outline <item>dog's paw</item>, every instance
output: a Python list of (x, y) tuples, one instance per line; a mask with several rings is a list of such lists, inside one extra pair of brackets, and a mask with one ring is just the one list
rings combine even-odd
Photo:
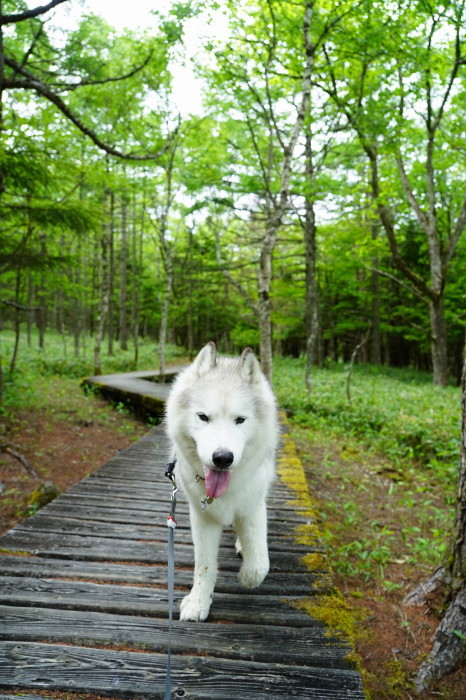
[(241, 585), (246, 588), (254, 588), (260, 585), (268, 574), (269, 568), (268, 562), (260, 566), (255, 565), (253, 566), (246, 566), (244, 563), (239, 572), (238, 578)]
[(237, 556), (242, 558), (243, 554), (242, 545), (240, 540), (239, 537), (237, 537), (235, 543), (235, 551), (237, 555)]
[(207, 617), (209, 613), (211, 603), (211, 599), (206, 600), (201, 596), (195, 593), (191, 593), (182, 600), (180, 607), (180, 620), (199, 621), (204, 621)]

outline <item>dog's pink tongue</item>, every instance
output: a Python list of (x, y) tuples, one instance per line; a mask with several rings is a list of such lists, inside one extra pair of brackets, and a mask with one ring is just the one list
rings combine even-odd
[(227, 488), (230, 481), (231, 475), (229, 470), (223, 470), (219, 471), (208, 468), (210, 467), (205, 467), (205, 484), (207, 497), (212, 498), (217, 498), (221, 496)]

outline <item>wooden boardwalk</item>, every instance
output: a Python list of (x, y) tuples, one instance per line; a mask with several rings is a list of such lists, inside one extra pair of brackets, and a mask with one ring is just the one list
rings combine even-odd
[[(168, 396), (170, 384), (158, 384), (159, 370), (149, 370), (88, 377), (83, 380), (82, 384), (98, 391), (104, 396), (115, 401), (119, 401), (128, 405), (139, 415), (163, 415), (166, 400)], [(174, 366), (166, 369), (165, 378), (170, 380), (187, 365)]]
[[(167, 444), (160, 425), (33, 516), (0, 537), (0, 700), (21, 696), (23, 700), (45, 697), (41, 692), (54, 691), (53, 698), (83, 698), (83, 693), (104, 695), (111, 698), (163, 698), (168, 637), (166, 577), (166, 524), (171, 486), (164, 474)], [(236, 579), (240, 564), (234, 552), (234, 534), (225, 532), (220, 552), (220, 572), (209, 619), (203, 623), (174, 622), (172, 641), (172, 698), (267, 700), (281, 698), (364, 699), (360, 676), (348, 659), (350, 646), (332, 635), (325, 625), (299, 609), (299, 603), (324, 597), (332, 583), (325, 567), (311, 573), (302, 557), (314, 553), (316, 561), (323, 560), (320, 543), (300, 544), (295, 532), (308, 528), (309, 515), (296, 505), (296, 493), (278, 479), (269, 501), (271, 571), (261, 588), (249, 593), (240, 588)], [(191, 583), (193, 555), (186, 501), (181, 493), (177, 508), (175, 592), (176, 608)]]

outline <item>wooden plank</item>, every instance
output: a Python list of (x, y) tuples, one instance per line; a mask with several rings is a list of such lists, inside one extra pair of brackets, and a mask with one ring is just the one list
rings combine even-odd
[[(40, 510), (38, 515), (49, 516), (61, 521), (69, 519), (78, 521), (101, 522), (110, 522), (118, 524), (139, 525), (155, 525), (166, 529), (166, 524), (160, 525), (160, 520), (164, 518), (169, 509), (167, 501), (157, 514), (152, 509), (141, 510), (125, 507), (118, 508), (106, 505), (90, 506), (87, 501), (78, 503), (71, 499), (66, 502), (66, 508), (61, 500), (56, 499)], [(289, 522), (269, 518), (268, 525), (268, 531), (270, 538), (274, 536), (288, 538), (295, 536), (295, 527), (300, 524), (311, 522), (309, 518), (303, 518), (297, 522), (291, 516)], [(177, 508), (178, 518), (178, 529), (190, 529), (188, 514), (186, 509)], [(272, 538), (269, 544), (273, 544)]]
[[(159, 565), (140, 565), (108, 562), (50, 558), (34, 556), (9, 556), (0, 554), (0, 577), (10, 575), (29, 577), (68, 578), (128, 584), (147, 584), (161, 587), (166, 585), (167, 581), (166, 563)], [(284, 595), (295, 596), (302, 595), (304, 590), (311, 595), (327, 591), (331, 585), (331, 577), (327, 572), (299, 573), (291, 571), (287, 573), (274, 573), (273, 576), (268, 576), (259, 589), (262, 595)], [(239, 592), (236, 572), (222, 571), (217, 580), (216, 592), (227, 593)], [(192, 570), (178, 568), (175, 575), (177, 587), (188, 588), (192, 582)]]
[[(157, 381), (160, 375), (160, 369), (153, 369), (151, 370), (138, 370), (122, 373), (116, 373), (104, 375), (95, 375), (87, 378), (83, 381), (92, 381), (90, 380), (101, 381), (110, 384), (116, 378), (122, 377), (152, 380)], [(168, 367), (165, 372), (165, 379), (167, 380), (172, 379), (180, 372), (188, 366), (185, 364), (176, 365)]]
[[(130, 520), (123, 523), (112, 521), (108, 523), (97, 520), (93, 520), (89, 517), (85, 519), (78, 519), (71, 517), (53, 517), (43, 511), (14, 528), (14, 533), (41, 533), (56, 534), (60, 536), (67, 534), (144, 541), (142, 540), (165, 542), (167, 538), (167, 527), (166, 522), (154, 524), (154, 519), (150, 525), (133, 524)], [(308, 546), (296, 543), (293, 537), (294, 532), (285, 536), (277, 535), (270, 543), (269, 551), (292, 552), (303, 555), (309, 551)], [(193, 542), (187, 517), (184, 522), (180, 521), (176, 531), (176, 544), (183, 544), (188, 545)], [(223, 537), (223, 546), (233, 548), (235, 541), (235, 533), (226, 531)]]
[[(200, 624), (174, 621), (171, 639), (173, 653), (188, 654), (207, 654), (217, 657), (268, 662), (322, 666), (328, 668), (347, 668), (347, 657), (350, 647), (333, 638), (327, 636), (322, 626), (302, 627), (223, 623), (217, 624), (211, 622)], [(0, 639), (43, 642), (49, 641), (94, 646), (116, 646), (165, 653), (169, 643), (168, 621), (152, 618), (74, 610), (0, 606), (0, 615), (2, 622), (0, 629)]]
[[(110, 522), (137, 526), (158, 527), (166, 530), (167, 516), (171, 505), (168, 500), (161, 503), (139, 503), (140, 509), (132, 501), (108, 498), (103, 500), (92, 498), (60, 497), (42, 509), (34, 516), (14, 528), (16, 533), (21, 529), (35, 529), (28, 523), (32, 523), (39, 528), (40, 521), (50, 518), (62, 522), (68, 519), (66, 514), (70, 513), (70, 520), (76, 520), (76, 526), (79, 520), (85, 520), (99, 522)], [(268, 523), (269, 533), (284, 539), (296, 536), (296, 527), (308, 524), (313, 524), (313, 520), (307, 516), (294, 516), (282, 511), (269, 510), (268, 517)], [(184, 503), (178, 503), (176, 510), (178, 526), (182, 529), (190, 529), (190, 523), (188, 506)], [(271, 537), (271, 548), (274, 543)]]
[[(107, 495), (110, 493), (145, 500), (149, 499), (155, 502), (165, 502), (171, 490), (170, 485), (166, 479), (160, 481), (139, 479), (133, 481), (128, 478), (116, 479), (100, 478), (98, 474), (92, 475), (80, 482), (70, 489), (70, 493), (91, 492), (94, 494), (103, 494)], [(274, 489), (268, 497), (267, 502), (270, 510), (294, 512), (297, 507), (289, 502), (293, 500), (293, 495), (286, 491), (280, 492)], [(182, 502), (187, 500), (182, 491), (179, 497)]]
[[(91, 610), (112, 613), (120, 613), (166, 617), (168, 613), (167, 590), (162, 588), (116, 585), (79, 581), (4, 576), (1, 580), (0, 604), (82, 610)], [(318, 624), (306, 614), (284, 603), (280, 596), (262, 596), (258, 593), (226, 594), (217, 593), (214, 597), (209, 619), (213, 621), (226, 620), (234, 622), (250, 622), (251, 624), (308, 627)], [(175, 605), (177, 609), (182, 598), (187, 591), (177, 590), (175, 594)], [(287, 596), (288, 600), (293, 601), (292, 596)]]
[[(1, 553), (12, 552), (28, 552), (33, 554), (72, 558), (111, 561), (119, 561), (164, 564), (167, 560), (166, 542), (125, 540), (118, 538), (101, 538), (68, 534), (58, 537), (54, 533), (28, 532), (14, 529), (0, 539), (0, 549)], [(278, 551), (270, 550), (270, 572), (284, 572), (292, 570), (305, 571), (306, 567), (298, 557), (288, 551)], [(176, 545), (176, 566), (193, 566), (193, 549), (191, 545), (180, 544)], [(219, 556), (219, 569), (236, 570), (239, 566), (239, 561), (228, 548), (221, 546)], [(322, 553), (324, 549), (319, 546), (307, 547), (307, 552)]]
[[(141, 698), (164, 698), (166, 655), (151, 654), (61, 645), (23, 642), (1, 642), (0, 647), (0, 687), (48, 689), (79, 692), (99, 692), (116, 697)], [(180, 656), (173, 658), (172, 680), (176, 694), (198, 699), (239, 698), (243, 700), (272, 700), (285, 697), (299, 697), (311, 700), (359, 700), (364, 698), (359, 673), (349, 670), (317, 668), (308, 666), (292, 666), (215, 658), (207, 656)]]
[[(133, 497), (128, 494), (122, 495), (117, 495), (113, 493), (99, 494), (89, 490), (85, 492), (69, 491), (55, 499), (55, 504), (62, 503), (64, 512), (68, 504), (77, 504), (99, 508), (116, 507), (127, 510), (149, 510), (154, 513), (158, 513), (160, 517), (165, 517), (168, 508), (170, 491), (163, 495), (163, 499), (159, 496), (149, 500), (143, 498)], [(280, 508), (268, 507), (268, 514), (269, 520), (275, 520), (295, 525), (309, 522), (309, 516), (302, 514), (297, 514), (295, 506)], [(186, 502), (180, 499), (177, 505), (177, 513), (187, 515), (189, 510)]]
[(20, 696), (19, 694), (11, 695), (7, 695), (0, 693), (0, 700), (36, 700), (39, 698), (45, 699), (47, 696), (50, 700), (50, 696), (39, 695), (37, 694), (32, 695), (21, 692)]

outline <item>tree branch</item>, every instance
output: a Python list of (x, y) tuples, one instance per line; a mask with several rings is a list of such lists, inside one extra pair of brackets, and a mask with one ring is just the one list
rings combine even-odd
[(5, 452), (9, 454), (20, 462), (29, 474), (38, 480), (41, 480), (41, 477), (35, 469), (25, 457), (20, 453), (13, 449), (8, 445), (0, 445), (0, 451)]
[(415, 286), (410, 286), (404, 282), (394, 275), (386, 271), (376, 267), (367, 265), (363, 262), (361, 262), (364, 268), (372, 272), (376, 272), (380, 275), (395, 282), (397, 284), (405, 289), (411, 294), (412, 294), (420, 299), (425, 302), (425, 295), (421, 294)]
[(35, 311), (40, 309), (42, 307), (29, 307), (18, 304), (18, 303), (6, 300), (0, 299), (0, 303), (6, 305), (11, 306), (18, 310), (29, 311)]
[(132, 77), (145, 68), (148, 64), (152, 57), (152, 51), (142, 64), (138, 65), (126, 74), (120, 76), (107, 78), (99, 80), (84, 79), (76, 83), (51, 83), (49, 87), (59, 88), (62, 90), (73, 91), (83, 86), (90, 86), (99, 85), (126, 80)]
[(422, 210), (414, 194), (408, 176), (406, 172), (401, 154), (399, 153), (395, 158), (403, 187), (405, 193), (412, 208), (415, 213), (422, 228), (428, 235), (429, 232), (429, 221), (426, 215)]
[(157, 160), (166, 152), (178, 131), (179, 127), (178, 125), (168, 138), (166, 143), (160, 150), (153, 154), (146, 154), (142, 155), (131, 153), (124, 153), (120, 150), (104, 142), (90, 129), (83, 123), (57, 94), (28, 70), (10, 58), (5, 56), (5, 64), (21, 75), (25, 76), (25, 80), (13, 80), (5, 78), (3, 82), (3, 87), (7, 89), (30, 89), (42, 96), (52, 103), (83, 133), (91, 139), (96, 146), (108, 154), (127, 160), (141, 161), (148, 160)]
[(454, 253), (460, 237), (463, 231), (466, 224), (466, 192), (465, 194), (461, 210), (456, 223), (455, 230), (449, 241), (448, 246), (446, 250), (444, 258), (443, 263), (444, 270), (447, 270), (449, 264)]
[(64, 2), (68, 2), (68, 0), (51, 0), (51, 2), (46, 5), (37, 7), (18, 14), (0, 15), (0, 26), (14, 23), (18, 23), (29, 19), (34, 18), (46, 13), (50, 10)]
[(226, 279), (235, 287), (244, 299), (247, 305), (257, 318), (258, 313), (257, 306), (247, 292), (241, 283), (234, 279), (229, 272), (222, 258), (218, 230), (215, 230), (214, 234), (215, 238), (216, 255), (217, 263)]

